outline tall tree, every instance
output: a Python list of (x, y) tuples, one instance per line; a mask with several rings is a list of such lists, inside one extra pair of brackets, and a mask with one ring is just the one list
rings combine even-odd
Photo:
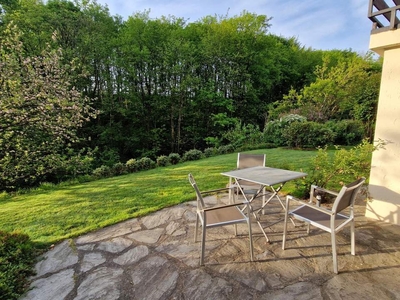
[(8, 190), (27, 185), (32, 185), (53, 175), (64, 166), (64, 162), (71, 158), (67, 150), (70, 144), (78, 142), (77, 129), (90, 118), (95, 116), (95, 111), (91, 108), (89, 99), (81, 96), (81, 93), (71, 86), (70, 73), (74, 66), (73, 61), (69, 67), (62, 64), (62, 51), (48, 48), (42, 51), (41, 56), (25, 56), (18, 28), (11, 23), (1, 35), (0, 54), (0, 172), (0, 190)]

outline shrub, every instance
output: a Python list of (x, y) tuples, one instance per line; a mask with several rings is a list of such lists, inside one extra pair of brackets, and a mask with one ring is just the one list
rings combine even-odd
[(362, 142), (365, 135), (365, 130), (364, 125), (361, 121), (357, 120), (342, 120), (337, 122), (333, 121), (330, 121), (326, 123), (329, 128), (335, 133), (335, 137), (334, 144), (341, 145), (356, 145)]
[(125, 166), (126, 164), (127, 171), (131, 173), (135, 172), (139, 170), (139, 166), (137, 160), (135, 159), (130, 159), (126, 162)]
[(99, 178), (109, 177), (111, 174), (111, 172), (110, 167), (103, 165), (94, 170), (92, 174), (94, 177)]
[(147, 157), (143, 157), (138, 160), (137, 161), (137, 162), (139, 169), (137, 170), (148, 170), (156, 167), (156, 162), (151, 159)]
[(179, 163), (181, 160), (181, 156), (177, 153), (170, 153), (168, 157), (171, 164), (175, 165)]
[(98, 150), (85, 149), (85, 148), (76, 153), (73, 149), (68, 149), (66, 150), (68, 158), (64, 161), (60, 167), (56, 172), (57, 181), (64, 181), (73, 178), (75, 178), (81, 175), (91, 174), (94, 160), (94, 153)]
[(334, 135), (333, 131), (323, 124), (314, 122), (310, 122), (294, 122), (287, 126), (282, 132), (282, 134), (286, 141), (286, 145), (290, 147), (299, 148), (314, 148), (320, 146), (324, 146), (333, 143), (335, 135)]
[(233, 153), (235, 151), (235, 147), (231, 144), (227, 144), (229, 145), (220, 146), (217, 150), (218, 154), (224, 154)]
[(34, 244), (27, 235), (19, 233), (8, 233), (0, 230), (0, 299), (18, 299), (24, 292), (28, 282), (28, 278), (34, 274), (33, 267), (35, 262), (35, 258), (38, 254), (37, 249), (35, 249)]
[(272, 143), (276, 146), (287, 146), (287, 141), (283, 134), (284, 130), (292, 123), (302, 123), (308, 121), (305, 117), (295, 114), (290, 114), (283, 117), (278, 120), (271, 121), (266, 124), (263, 133), (264, 141), (268, 143)]
[(250, 124), (244, 125), (240, 122), (235, 123), (235, 127), (226, 132), (223, 136), (223, 140), (228, 140), (230, 145), (231, 143), (235, 149), (242, 147), (253, 148), (257, 145), (263, 142), (263, 134), (257, 125)]
[(185, 161), (191, 161), (198, 160), (202, 158), (203, 154), (200, 150), (194, 149), (190, 150), (189, 150), (184, 153), (182, 158), (184, 162)]
[(110, 167), (119, 162), (120, 160), (119, 152), (117, 149), (111, 148), (109, 149), (104, 149), (103, 151), (99, 151), (100, 156), (99, 159), (102, 165), (105, 165)]
[(166, 166), (170, 163), (169, 161), (169, 157), (164, 155), (160, 156), (159, 156), (156, 161), (158, 167), (159, 166)]
[(337, 152), (336, 150), (333, 156), (328, 154), (327, 147), (319, 148), (317, 154), (312, 161), (312, 170), (305, 179), (297, 181), (296, 182), (297, 187), (300, 192), (302, 197), (308, 197), (310, 185), (314, 184), (320, 187), (327, 188), (335, 190), (339, 190), (344, 183), (348, 183), (362, 177), (369, 178), (371, 159), (372, 152), (384, 148), (385, 143), (380, 140), (375, 146), (364, 139), (360, 144), (348, 150), (337, 147)]
[(114, 175), (122, 175), (127, 173), (127, 169), (126, 165), (120, 162), (114, 164), (110, 171), (111, 174)]
[(209, 147), (211, 148), (206, 148), (204, 151), (204, 156), (207, 157), (211, 157), (215, 155), (216, 155), (217, 151), (215, 148)]

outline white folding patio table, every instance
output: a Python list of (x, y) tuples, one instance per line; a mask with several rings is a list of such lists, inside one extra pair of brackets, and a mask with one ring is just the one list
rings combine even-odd
[[(254, 216), (266, 239), (269, 243), (269, 239), (263, 227), (260, 222), (260, 220), (256, 213), (260, 213), (271, 200), (275, 198), (277, 199), (284, 210), (285, 210), (285, 206), (279, 196), (279, 192), (286, 182), (307, 176), (306, 173), (281, 169), (268, 167), (258, 166), (249, 168), (235, 170), (221, 173), (221, 174), (229, 177), (230, 181), (234, 180), (236, 185), (242, 193), (246, 200), (250, 202), (250, 205), (258, 196), (265, 187), (269, 187), (272, 191), (272, 195), (265, 201), (263, 201), (261, 208), (255, 210), (251, 209)], [(243, 191), (243, 188), (239, 181), (242, 180), (259, 184), (260, 186), (256, 193), (252, 194), (250, 200)]]

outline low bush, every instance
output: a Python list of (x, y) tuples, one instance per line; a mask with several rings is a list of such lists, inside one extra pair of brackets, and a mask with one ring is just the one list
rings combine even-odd
[(117, 149), (111, 148), (107, 149), (103, 149), (102, 151), (98, 151), (98, 156), (99, 154), (98, 160), (101, 164), (106, 166), (110, 167), (119, 162), (120, 160), (120, 156)]
[(34, 275), (33, 267), (35, 262), (35, 257), (39, 254), (33, 243), (27, 235), (19, 233), (11, 233), (0, 231), (0, 299), (9, 300), (18, 299), (25, 291), (30, 276)]
[(231, 144), (227, 144), (229, 145), (225, 145), (218, 147), (217, 151), (218, 153), (219, 154), (226, 154), (233, 153), (235, 151), (235, 147)]
[(139, 169), (137, 170), (148, 170), (152, 169), (156, 167), (156, 162), (151, 159), (147, 157), (143, 157), (138, 160), (137, 161), (138, 167)]
[(287, 126), (282, 132), (283, 136), (286, 141), (286, 145), (293, 148), (314, 148), (318, 147), (332, 144), (334, 140), (335, 136), (333, 131), (323, 124), (315, 122), (310, 122), (294, 122)]
[(170, 153), (168, 157), (171, 164), (175, 165), (179, 163), (181, 160), (181, 156), (177, 153)]
[(263, 142), (263, 133), (257, 125), (249, 124), (242, 124), (241, 122), (237, 122), (233, 128), (229, 130), (222, 136), (222, 140), (227, 141), (232, 145), (235, 149), (243, 147), (252, 148), (256, 145)]
[(201, 159), (203, 157), (203, 153), (200, 150), (194, 149), (190, 150), (189, 150), (184, 153), (182, 158), (184, 162), (185, 161), (193, 161)]
[(278, 120), (274, 120), (269, 122), (265, 125), (264, 132), (263, 130), (264, 141), (268, 143), (272, 143), (276, 146), (287, 146), (287, 141), (283, 134), (284, 130), (292, 123), (302, 123), (308, 121), (305, 117), (295, 114), (290, 114), (283, 117)]
[(103, 165), (93, 170), (92, 175), (96, 178), (101, 178), (108, 177), (112, 174), (111, 173), (110, 167)]
[(335, 134), (334, 144), (339, 145), (356, 145), (362, 142), (362, 141), (365, 136), (365, 130), (364, 125), (361, 121), (357, 120), (343, 120), (339, 121), (328, 121), (326, 124)]
[(125, 166), (126, 164), (127, 171), (131, 173), (136, 172), (139, 170), (139, 166), (136, 159), (130, 159), (126, 162)]
[(217, 152), (215, 148), (211, 147), (207, 148), (204, 151), (204, 156), (207, 157), (211, 157), (217, 154)]
[(115, 164), (114, 164), (110, 171), (111, 174), (114, 175), (118, 176), (119, 175), (128, 174), (126, 165), (120, 162), (119, 162)]
[(372, 152), (380, 149), (384, 149), (385, 143), (382, 141), (378, 141), (374, 146), (365, 139), (360, 144), (350, 149), (346, 149), (338, 147), (333, 156), (328, 154), (327, 147), (319, 148), (317, 154), (312, 161), (311, 171), (304, 179), (296, 181), (297, 190), (300, 194), (296, 196), (307, 198), (309, 194), (310, 185), (313, 184), (320, 187), (332, 189), (338, 191), (342, 185), (353, 181), (362, 177), (369, 178), (371, 159)]
[(170, 161), (169, 162), (169, 157), (164, 155), (157, 157), (156, 162), (158, 167), (159, 166), (165, 166), (169, 165)]

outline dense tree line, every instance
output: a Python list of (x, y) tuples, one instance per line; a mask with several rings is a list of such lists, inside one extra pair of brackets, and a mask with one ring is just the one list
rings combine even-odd
[[(73, 155), (82, 155), (82, 149), (95, 149), (96, 165), (111, 164), (132, 158), (151, 157), (221, 145), (228, 131), (239, 126), (252, 126), (262, 131), (267, 123), (290, 113), (298, 113), (314, 121), (357, 119), (365, 122), (367, 133), (371, 136), (374, 120), (381, 65), (368, 57), (362, 57), (351, 51), (321, 51), (301, 46), (296, 39), (269, 34), (270, 18), (245, 11), (236, 17), (207, 16), (193, 23), (172, 16), (151, 19), (147, 11), (135, 13), (126, 20), (110, 14), (107, 8), (91, 0), (51, 0), (44, 2), (37, 0), (0, 0), (0, 34), (4, 36), (11, 22), (20, 33), (21, 57), (43, 58), (43, 51), (62, 50), (61, 63), (68, 67), (73, 62), (74, 67), (68, 69), (68, 86), (81, 93), (83, 99), (90, 99), (95, 118), (88, 120), (77, 129), (78, 140), (67, 145)], [(68, 157), (65, 148), (56, 152)], [(2, 148), (0, 160), (7, 155)], [(37, 135), (30, 137), (35, 141)], [(7, 64), (5, 56), (2, 61)], [(2, 118), (0, 123), (7, 122)]]

